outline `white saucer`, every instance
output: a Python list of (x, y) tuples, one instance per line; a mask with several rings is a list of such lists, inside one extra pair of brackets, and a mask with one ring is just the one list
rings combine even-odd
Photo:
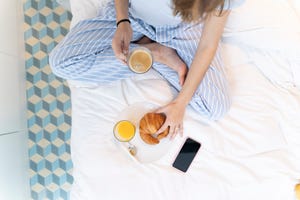
[[(139, 132), (139, 123), (140, 119), (147, 113), (152, 112), (161, 106), (157, 105), (147, 102), (139, 102), (141, 103), (136, 103), (128, 106), (128, 107), (121, 111), (121, 112), (116, 120), (116, 122), (123, 120), (127, 120), (133, 123), (136, 127), (136, 130), (135, 137), (129, 142), (137, 147), (137, 152), (134, 158), (140, 162), (145, 163), (154, 161), (159, 159), (167, 153), (170, 148), (171, 142), (168, 137), (161, 140), (159, 144), (155, 145), (150, 145), (145, 143), (141, 138)], [(127, 150), (127, 148), (128, 144), (120, 142), (122, 146), (122, 148)], [(131, 156), (129, 153), (128, 154)]]

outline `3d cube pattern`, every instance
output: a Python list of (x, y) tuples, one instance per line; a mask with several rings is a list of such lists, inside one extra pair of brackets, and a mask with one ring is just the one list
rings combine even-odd
[(70, 155), (71, 115), (71, 110), (70, 91), (66, 82), (52, 73), (48, 63), (48, 57), (50, 52), (67, 33), (68, 31), (71, 18), (71, 13), (64, 10), (58, 3), (53, 0), (23, 0), (24, 16), (25, 60), (27, 83), (27, 95), (29, 139), (30, 172), (31, 198), (35, 200), (56, 200), (60, 199), (65, 200), (69, 199), (69, 191), (73, 181), (72, 174), (72, 163)]

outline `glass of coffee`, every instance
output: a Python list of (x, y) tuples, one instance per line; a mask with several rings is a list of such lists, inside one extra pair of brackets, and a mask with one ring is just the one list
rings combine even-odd
[(152, 66), (153, 62), (153, 58), (151, 52), (148, 48), (139, 46), (141, 47), (137, 47), (131, 50), (128, 56), (127, 61), (128, 66), (133, 72), (138, 73), (144, 73), (148, 71)]

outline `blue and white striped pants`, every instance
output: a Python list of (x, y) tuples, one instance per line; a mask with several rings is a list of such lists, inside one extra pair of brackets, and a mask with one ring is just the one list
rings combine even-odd
[[(105, 10), (104, 14), (92, 19), (88, 19), (80, 22), (76, 25), (56, 47), (51, 53), (49, 62), (54, 73), (62, 78), (74, 80), (95, 82), (104, 84), (136, 75), (115, 57), (111, 46), (114, 33), (116, 29), (114, 4), (109, 4)], [(159, 43), (172, 48), (176, 50), (181, 59), (190, 67), (202, 32), (202, 24), (192, 25), (182, 23), (176, 26), (167, 26), (153, 27), (139, 19), (130, 16), (131, 23), (133, 30), (133, 37), (132, 41), (136, 41), (142, 37), (145, 36)], [(223, 116), (229, 110), (230, 102), (227, 89), (227, 85), (219, 52), (217, 51), (214, 59), (205, 76), (189, 104), (201, 114), (211, 119), (216, 120)], [(157, 71), (174, 87), (178, 90), (182, 89), (180, 87), (177, 72), (162, 64), (154, 62), (153, 67)], [(136, 44), (130, 44), (130, 48), (136, 46)]]

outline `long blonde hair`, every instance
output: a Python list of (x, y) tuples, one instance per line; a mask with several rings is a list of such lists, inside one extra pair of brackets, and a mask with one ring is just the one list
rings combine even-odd
[(181, 16), (182, 20), (187, 22), (196, 21), (200, 19), (205, 19), (206, 15), (210, 13), (217, 11), (217, 12), (219, 16), (221, 15), (224, 8), (225, 0), (173, 0), (173, 6), (174, 4), (173, 10), (173, 14)]

